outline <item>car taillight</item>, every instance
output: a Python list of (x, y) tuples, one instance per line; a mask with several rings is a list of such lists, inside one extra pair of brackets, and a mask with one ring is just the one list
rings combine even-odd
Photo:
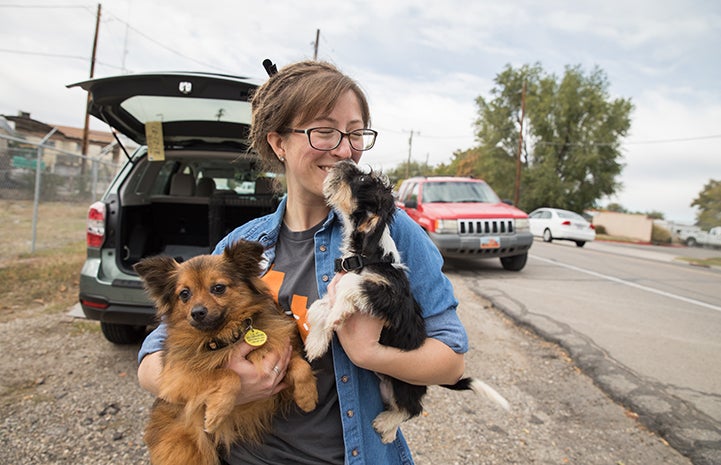
[(595, 230), (595, 226), (593, 224), (589, 224), (590, 229)]
[(104, 203), (99, 201), (92, 204), (89, 209), (87, 220), (87, 228), (86, 241), (88, 247), (101, 247), (104, 241), (105, 235), (105, 221), (106, 207)]
[(82, 305), (90, 308), (101, 309), (105, 309), (109, 307), (109, 303), (104, 301), (96, 301), (85, 299), (81, 299), (81, 301), (80, 301)]
[(571, 221), (567, 220), (560, 223), (564, 226), (569, 226), (571, 225)]

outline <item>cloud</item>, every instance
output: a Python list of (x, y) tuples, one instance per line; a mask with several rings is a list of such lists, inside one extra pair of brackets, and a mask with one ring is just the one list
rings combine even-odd
[(721, 103), (711, 101), (706, 105), (697, 105), (701, 94), (687, 90), (683, 92), (670, 88), (659, 88), (646, 91), (637, 99), (631, 134), (623, 146), (626, 166), (623, 173), (624, 189), (614, 198), (625, 207), (634, 211), (664, 211), (668, 219), (694, 221), (695, 211), (689, 206), (710, 179), (715, 178), (721, 179), (721, 165), (718, 154), (718, 147), (721, 140), (721, 128), (717, 125), (721, 118)]

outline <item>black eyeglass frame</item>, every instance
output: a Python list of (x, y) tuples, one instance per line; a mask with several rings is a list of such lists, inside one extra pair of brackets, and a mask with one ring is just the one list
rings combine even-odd
[[(354, 130), (348, 132), (344, 132), (336, 128), (330, 127), (315, 127), (306, 129), (286, 128), (282, 129), (285, 132), (305, 134), (308, 139), (309, 145), (316, 150), (325, 151), (330, 151), (336, 149), (341, 144), (343, 137), (347, 137), (351, 147), (355, 150), (360, 151), (366, 151), (372, 148), (375, 144), (377, 138), (378, 132), (372, 129), (366, 128), (362, 128)], [(317, 130), (331, 130), (341, 134), (336, 145), (330, 148), (319, 148), (313, 145), (311, 138), (311, 132)], [(351, 137), (353, 133), (363, 132), (362, 135), (366, 136), (372, 134), (373, 138), (369, 147), (365, 148), (358, 148), (354, 146)]]

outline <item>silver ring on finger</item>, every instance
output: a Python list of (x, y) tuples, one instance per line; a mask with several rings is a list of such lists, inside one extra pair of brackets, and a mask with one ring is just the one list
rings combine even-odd
[(277, 365), (272, 368), (273, 372), (278, 376), (280, 375), (281, 371)]

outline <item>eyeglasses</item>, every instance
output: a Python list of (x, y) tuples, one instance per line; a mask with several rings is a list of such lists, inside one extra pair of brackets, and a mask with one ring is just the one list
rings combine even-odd
[(347, 132), (343, 132), (335, 128), (325, 127), (318, 127), (316, 128), (302, 129), (286, 128), (286, 132), (302, 133), (307, 135), (310, 146), (316, 150), (327, 151), (333, 150), (339, 146), (344, 136), (348, 137), (351, 148), (360, 151), (370, 150), (374, 145), (378, 132), (371, 129), (359, 129)]

